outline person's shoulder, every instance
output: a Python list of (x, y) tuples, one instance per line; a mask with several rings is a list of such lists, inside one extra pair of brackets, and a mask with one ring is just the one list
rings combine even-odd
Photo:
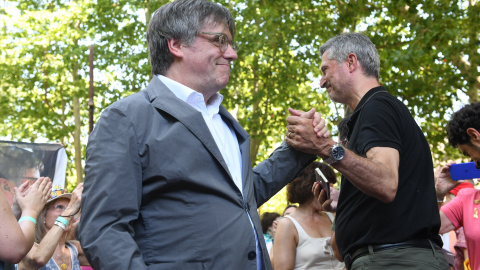
[(289, 217), (285, 216), (278, 221), (277, 228), (276, 237), (277, 235), (277, 234), (280, 230), (280, 233), (284, 234), (284, 236), (288, 236), (293, 237), (297, 233), (297, 229), (295, 224), (294, 223), (290, 218), (294, 219), (290, 216)]
[(457, 196), (473, 196), (477, 193), (480, 193), (480, 190), (479, 190), (475, 188), (464, 188), (459, 191)]
[(124, 107), (131, 104), (136, 104), (141, 103), (148, 102), (148, 97), (146, 94), (145, 90), (140, 90), (142, 91), (137, 92), (118, 100), (111, 104), (109, 107)]
[(294, 226), (294, 220), (297, 221), (294, 218), (289, 215), (284, 217), (283, 217), (278, 221), (278, 225), (289, 227), (290, 226)]
[(398, 105), (399, 104), (404, 104), (398, 98), (394, 96), (389, 92), (385, 89), (382, 90), (377, 92), (371, 96), (371, 98), (374, 102), (371, 103), (378, 102), (387, 102)]
[(106, 107), (102, 114), (102, 115), (109, 112), (110, 111), (120, 111), (123, 113), (127, 114), (127, 112), (138, 112), (138, 111), (147, 107), (146, 105), (150, 103), (148, 99), (148, 97), (145, 92), (145, 90), (144, 90), (137, 92), (116, 101)]

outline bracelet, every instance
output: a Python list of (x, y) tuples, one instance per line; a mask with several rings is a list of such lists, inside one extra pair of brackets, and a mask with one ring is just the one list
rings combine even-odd
[(25, 217), (21, 217), (18, 221), (19, 224), (20, 222), (26, 220), (30, 221), (34, 223), (35, 226), (37, 223), (36, 219), (30, 216), (23, 216)]
[(61, 215), (58, 217), (71, 217), (76, 215), (80, 210), (80, 208), (77, 210), (78, 211), (73, 214), (67, 215)]
[(57, 221), (62, 223), (66, 226), (64, 227), (68, 226), (69, 222), (68, 220), (63, 217), (59, 216), (58, 216), (56, 220)]
[(61, 222), (57, 221), (55, 221), (54, 225), (56, 225), (63, 229), (65, 232), (66, 228), (66, 225)]

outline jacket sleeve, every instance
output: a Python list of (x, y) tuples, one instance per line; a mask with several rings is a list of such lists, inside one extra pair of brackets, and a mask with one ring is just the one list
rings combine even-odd
[(134, 124), (118, 106), (107, 108), (103, 113), (89, 139), (86, 158), (84, 191), (82, 195), (82, 214), (79, 229), (79, 237), (82, 247), (87, 258), (94, 269), (147, 269), (141, 253), (134, 239), (134, 230), (132, 224), (138, 218), (141, 199), (142, 170), (138, 153), (138, 145), (135, 132)]
[(254, 187), (257, 206), (260, 206), (273, 196), (296, 177), (300, 172), (312, 162), (317, 159), (317, 155), (306, 154), (296, 150), (290, 146), (284, 141), (270, 156), (269, 158), (261, 162), (253, 169)]

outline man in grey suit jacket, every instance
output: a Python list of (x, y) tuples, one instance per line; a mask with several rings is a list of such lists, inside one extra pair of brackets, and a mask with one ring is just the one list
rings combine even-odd
[[(218, 92), (228, 84), (231, 62), (237, 58), (235, 42), (235, 24), (229, 11), (220, 5), (203, 0), (178, 0), (161, 7), (152, 17), (147, 34), (153, 77), (147, 88), (113, 104), (104, 111), (89, 139), (87, 150), (85, 186), (82, 198), (82, 216), (79, 228), (80, 240), (84, 251), (94, 269), (264, 269), (271, 269), (258, 215), (257, 208), (293, 179), (302, 170), (317, 157), (296, 151), (284, 142), (269, 158), (252, 169), (249, 150), (250, 137), (221, 104), (222, 97)], [(309, 117), (320, 120), (319, 115), (311, 111)]]

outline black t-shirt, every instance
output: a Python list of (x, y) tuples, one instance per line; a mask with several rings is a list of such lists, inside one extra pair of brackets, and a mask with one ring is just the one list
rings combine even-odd
[(358, 189), (342, 175), (340, 198), (339, 196), (336, 218), (336, 239), (342, 258), (347, 253), (351, 253), (357, 249), (368, 245), (391, 244), (413, 239), (431, 239), (442, 247), (442, 241), (438, 234), (440, 226), (440, 221), (435, 191), (432, 158), (429, 146), (424, 135), (405, 105), (387, 92), (385, 88), (381, 86), (372, 89), (363, 97), (347, 123), (349, 131), (347, 148), (359, 155), (365, 157), (368, 150), (373, 147), (390, 147), (398, 150), (400, 155), (398, 189), (394, 201), (390, 203), (384, 203), (377, 199), (367, 195)]

